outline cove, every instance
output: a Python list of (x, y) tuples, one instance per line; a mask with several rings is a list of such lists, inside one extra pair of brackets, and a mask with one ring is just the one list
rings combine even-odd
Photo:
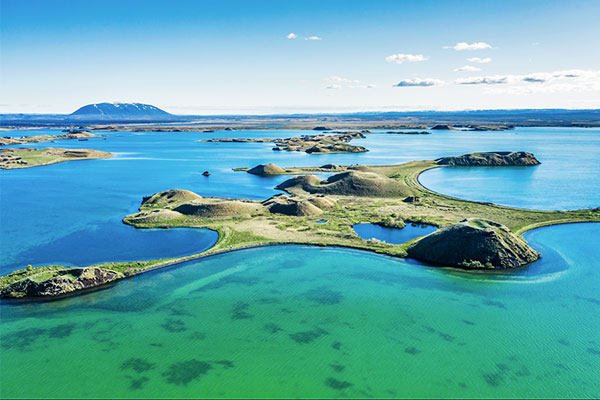
[(400, 229), (384, 227), (377, 224), (362, 223), (353, 225), (353, 228), (360, 237), (366, 240), (375, 239), (392, 244), (401, 244), (421, 236), (424, 236), (435, 231), (437, 228), (433, 226), (429, 225), (414, 224), (408, 223), (405, 227)]
[(524, 234), (536, 249), (554, 248), (552, 257), (543, 256), (537, 263), (541, 272), (553, 268), (542, 264), (564, 263), (564, 272), (545, 280), (498, 280), (492, 275), (466, 275), (409, 261), (350, 249), (297, 246), (275, 246), (235, 251), (148, 272), (103, 290), (57, 301), (40, 303), (1, 302), (1, 377), (3, 397), (69, 397), (86, 398), (109, 397), (145, 398), (159, 395), (166, 398), (229, 397), (281, 397), (293, 392), (300, 397), (503, 397), (594, 397), (600, 389), (596, 374), (600, 350), (597, 334), (600, 323), (599, 303), (600, 262), (596, 240), (600, 232), (600, 223), (544, 227)]

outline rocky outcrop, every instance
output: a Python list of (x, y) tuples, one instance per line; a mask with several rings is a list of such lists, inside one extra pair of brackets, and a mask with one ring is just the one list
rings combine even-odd
[(474, 153), (451, 157), (445, 157), (435, 160), (438, 165), (451, 166), (528, 166), (541, 164), (532, 153), (522, 152), (494, 152)]
[(275, 188), (292, 192), (296, 192), (299, 190), (314, 194), (321, 194), (347, 196), (382, 197), (398, 197), (410, 195), (412, 191), (402, 182), (371, 172), (356, 171), (355, 170), (344, 172), (334, 175), (322, 181), (314, 175), (304, 176), (300, 176), (287, 180)]
[(77, 291), (89, 289), (107, 284), (125, 277), (122, 273), (98, 267), (87, 267), (85, 268), (72, 268), (34, 275), (13, 283), (3, 288), (0, 292), (0, 297), (7, 298), (38, 297), (53, 297), (65, 295)]
[(454, 130), (454, 129), (451, 125), (438, 124), (431, 127), (431, 130)]
[(511, 233), (509, 229), (503, 225), (487, 220), (471, 218), (443, 228), (420, 239), (407, 249), (407, 256), (423, 261), (441, 265), (463, 268), (476, 269), (498, 269), (517, 268), (532, 262), (539, 258), (539, 254), (526, 244), (524, 239)]
[(273, 176), (278, 175), (285, 174), (285, 170), (278, 166), (272, 163), (270, 163), (265, 165), (263, 164), (258, 165), (246, 171), (251, 174), (262, 176)]

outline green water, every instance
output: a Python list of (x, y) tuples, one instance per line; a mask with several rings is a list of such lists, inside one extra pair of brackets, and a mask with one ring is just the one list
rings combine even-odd
[(600, 312), (600, 267), (596, 240), (600, 232), (600, 224), (574, 224), (534, 230), (525, 236), (544, 255), (529, 275), (477, 275), (446, 271), (403, 260), (348, 249), (295, 246), (277, 246), (238, 251), (152, 272), (120, 283), (106, 290), (48, 303), (2, 303), (0, 385), (2, 397), (129, 397), (504, 397), (597, 397), (600, 392)]

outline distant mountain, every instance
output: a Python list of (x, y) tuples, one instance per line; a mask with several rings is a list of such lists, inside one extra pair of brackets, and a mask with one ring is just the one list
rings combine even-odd
[(69, 115), (73, 117), (94, 118), (123, 118), (127, 119), (150, 118), (159, 118), (170, 117), (171, 114), (152, 105), (137, 103), (99, 103), (86, 105)]

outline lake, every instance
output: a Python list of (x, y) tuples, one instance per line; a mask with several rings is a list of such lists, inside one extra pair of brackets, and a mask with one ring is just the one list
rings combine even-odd
[[(600, 367), (600, 301), (597, 290), (600, 281), (599, 224), (571, 224), (537, 229), (523, 235), (543, 257), (529, 267), (508, 273), (476, 274), (429, 267), (417, 262), (346, 249), (297, 246), (277, 246), (232, 252), (149, 272), (96, 292), (57, 301), (25, 303), (1, 302), (2, 397), (240, 397), (370, 397), (595, 397), (600, 391), (596, 372)], [(272, 151), (269, 143), (200, 143), (200, 139), (218, 137), (285, 137), (315, 133), (308, 131), (243, 131), (204, 133), (108, 132), (105, 138), (26, 145), (22, 147), (91, 148), (116, 153), (113, 159), (67, 162), (49, 166), (0, 172), (0, 270), (3, 274), (30, 264), (87, 265), (105, 261), (139, 260), (192, 254), (212, 246), (216, 238), (214, 231), (186, 229), (140, 230), (121, 224), (122, 217), (137, 210), (143, 196), (172, 188), (189, 189), (203, 196), (239, 197), (260, 200), (279, 192), (272, 188), (289, 176), (264, 178), (231, 169), (271, 162), (284, 167), (335, 164), (389, 164), (483, 151), (519, 150), (533, 152), (543, 164), (529, 168), (441, 168), (426, 172), (419, 178), (426, 187), (445, 194), (527, 208), (564, 209), (600, 206), (600, 129), (523, 128), (502, 132), (434, 132), (430, 135), (372, 135), (352, 142), (370, 148), (368, 153), (319, 155)], [(2, 135), (54, 133), (58, 130), (6, 132)]]

